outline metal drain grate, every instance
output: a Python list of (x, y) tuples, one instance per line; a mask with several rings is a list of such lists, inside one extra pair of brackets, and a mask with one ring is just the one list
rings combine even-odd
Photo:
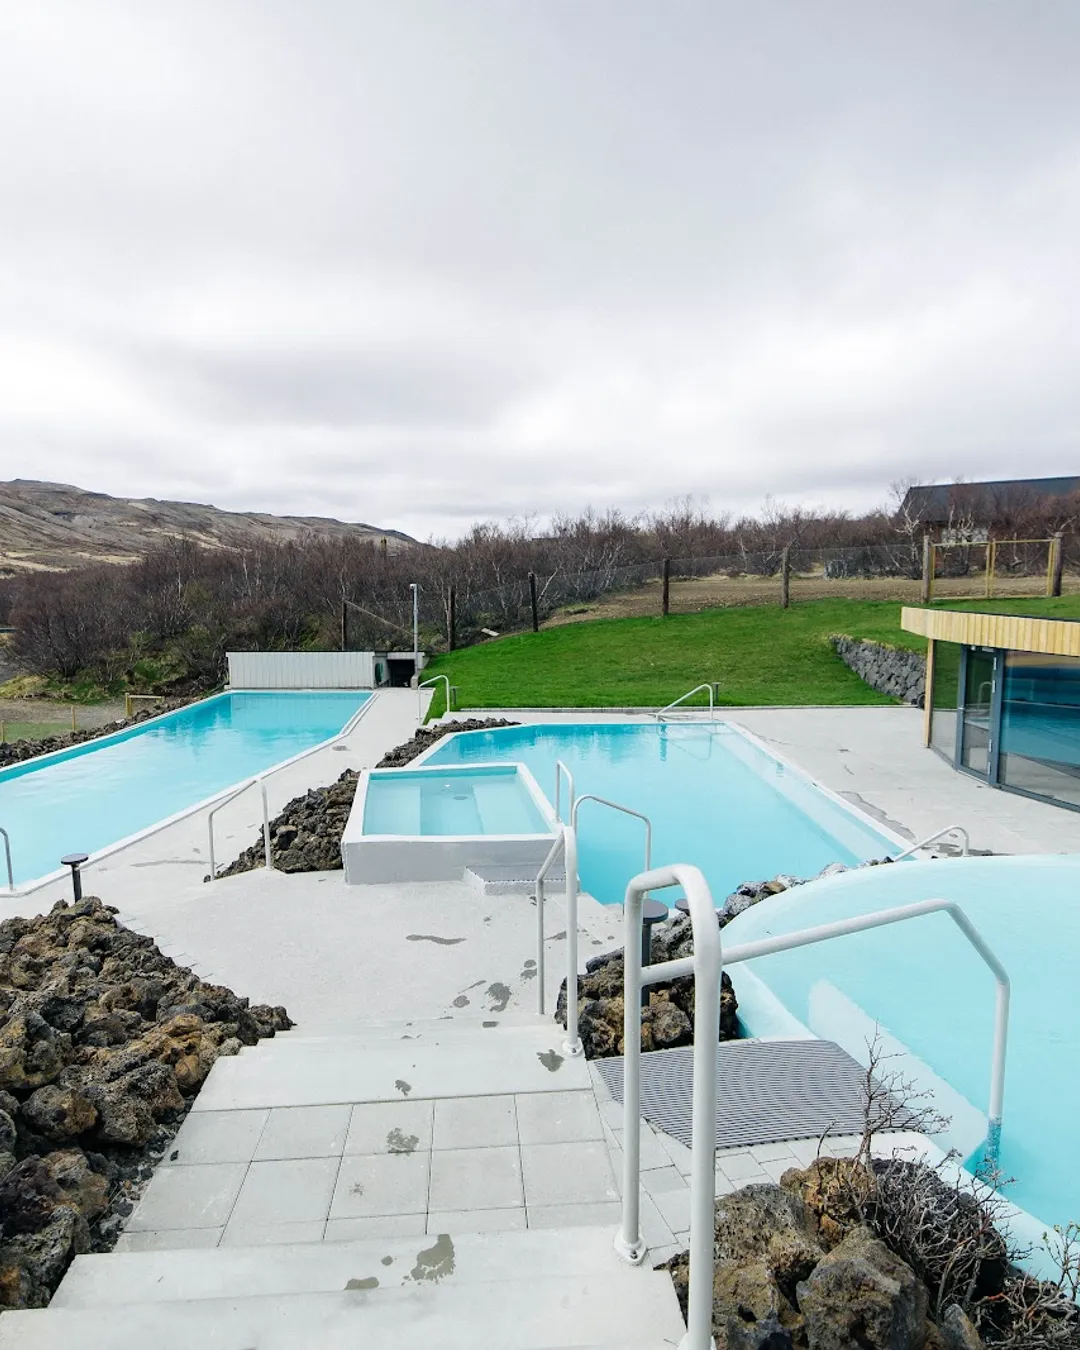
[[(736, 1041), (717, 1044), (718, 1084), (716, 1139), (717, 1148), (743, 1147), (795, 1139), (863, 1132), (865, 1069), (835, 1043), (821, 1040), (791, 1041)], [(692, 1046), (644, 1053), (641, 1058), (641, 1113), (643, 1117), (689, 1147), (692, 1143)], [(594, 1064), (615, 1100), (623, 1101), (624, 1060), (620, 1057), (595, 1060)]]

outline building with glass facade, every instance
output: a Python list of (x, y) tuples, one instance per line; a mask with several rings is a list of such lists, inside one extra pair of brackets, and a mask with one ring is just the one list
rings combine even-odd
[(902, 612), (902, 628), (928, 638), (925, 742), (960, 770), (999, 787), (1080, 810), (1080, 621), (1037, 619), (1024, 616), (906, 608)]

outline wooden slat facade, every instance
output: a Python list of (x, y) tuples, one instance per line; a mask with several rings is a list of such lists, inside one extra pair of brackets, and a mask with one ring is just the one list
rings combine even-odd
[(901, 627), (906, 631), (920, 635), (930, 640), (1048, 654), (1080, 657), (1080, 622), (1000, 614), (938, 609), (902, 607)]

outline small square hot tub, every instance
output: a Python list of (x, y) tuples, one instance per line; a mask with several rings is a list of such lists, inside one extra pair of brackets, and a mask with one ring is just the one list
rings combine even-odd
[(496, 763), (453, 767), (425, 767), (372, 770), (362, 776), (342, 841), (342, 855), (348, 884), (460, 879), (467, 866), (497, 864), (539, 869), (551, 847), (558, 824), (551, 807), (525, 765)]

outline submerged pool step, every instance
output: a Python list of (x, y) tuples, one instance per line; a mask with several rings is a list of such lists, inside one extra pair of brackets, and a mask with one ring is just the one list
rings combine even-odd
[[(531, 869), (519, 866), (503, 864), (473, 864), (464, 869), (463, 880), (484, 895), (513, 894), (535, 894), (537, 868)], [(548, 896), (565, 893), (566, 884), (565, 870), (560, 866), (551, 870), (545, 881), (545, 892)]]
[(371, 1238), (360, 1241), (183, 1250), (140, 1251), (76, 1257), (50, 1307), (67, 1309), (211, 1299), (340, 1292), (350, 1287), (404, 1288), (428, 1281), (475, 1285), (517, 1279), (527, 1270), (530, 1278), (556, 1278), (603, 1272), (609, 1290), (632, 1288), (640, 1279), (640, 1270), (623, 1264), (613, 1250), (613, 1227), (514, 1231), (511, 1241), (505, 1232), (429, 1236)]

